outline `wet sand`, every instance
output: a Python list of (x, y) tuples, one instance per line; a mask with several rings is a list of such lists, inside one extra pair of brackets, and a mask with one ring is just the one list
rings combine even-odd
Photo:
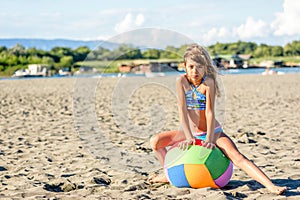
[(288, 191), (282, 196), (273, 195), (243, 172), (235, 167), (233, 176), (228, 185), (222, 189), (202, 188), (204, 189), (176, 188), (168, 184), (150, 184), (146, 182), (148, 176), (161, 170), (159, 164), (149, 146), (149, 138), (154, 134), (163, 131), (178, 129), (179, 123), (175, 91), (175, 77), (141, 78), (143, 77), (78, 79), (72, 78), (4, 80), (0, 82), (0, 199), (85, 199), (202, 199), (286, 199), (298, 199), (300, 195), (300, 155), (299, 144), (300, 76), (295, 74), (265, 76), (257, 75), (228, 75), (221, 77), (223, 94), (219, 100), (218, 119), (222, 122), (224, 130), (235, 142), (241, 152), (258, 165), (277, 185), (288, 186)]

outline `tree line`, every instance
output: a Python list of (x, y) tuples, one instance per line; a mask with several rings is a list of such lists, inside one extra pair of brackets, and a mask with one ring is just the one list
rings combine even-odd
[[(55, 47), (48, 51), (34, 48), (26, 48), (17, 43), (14, 47), (8, 48), (4, 46), (0, 46), (0, 75), (12, 75), (17, 70), (27, 68), (28, 64), (43, 64), (48, 65), (50, 70), (57, 71), (62, 68), (79, 67), (78, 62), (87, 61), (127, 60), (142, 59), (174, 59), (181, 60), (187, 45), (183, 45), (177, 48), (172, 46), (168, 46), (164, 49), (149, 49), (145, 48), (143, 49), (135, 47), (131, 45), (122, 44), (118, 48), (111, 50), (99, 46), (96, 50), (92, 50), (85, 46), (81, 46), (75, 49), (73, 49), (66, 47)], [(265, 44), (257, 44), (253, 42), (248, 42), (239, 41), (232, 43), (218, 43), (206, 47), (212, 56), (221, 55), (251, 54), (253, 58), (288, 56), (300, 56), (300, 41), (294, 41), (283, 46), (273, 46)]]
[(254, 57), (252, 58), (271, 57), (292, 56), (299, 56), (300, 54), (300, 41), (294, 41), (285, 45), (286, 46), (273, 46), (265, 44), (256, 45), (258, 44), (251, 42), (247, 42), (237, 41), (239, 42), (231, 43), (217, 43), (208, 47), (209, 50), (212, 55), (225, 54), (229, 54), (233, 55), (240, 54), (250, 54)]

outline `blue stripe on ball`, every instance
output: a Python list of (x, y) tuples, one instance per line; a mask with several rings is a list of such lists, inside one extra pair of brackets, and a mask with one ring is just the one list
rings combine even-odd
[(184, 164), (176, 166), (169, 168), (168, 169), (168, 174), (171, 184), (175, 186), (176, 187), (190, 187), (190, 186), (186, 177), (184, 170)]

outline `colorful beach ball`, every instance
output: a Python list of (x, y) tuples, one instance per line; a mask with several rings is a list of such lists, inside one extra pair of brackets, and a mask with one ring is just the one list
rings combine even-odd
[(231, 161), (227, 158), (219, 148), (212, 149), (208, 149), (202, 146), (203, 141), (196, 139), (196, 145), (190, 145), (188, 149), (184, 151), (180, 149), (175, 145), (169, 149), (166, 155), (165, 160), (165, 165), (164, 167), (165, 173), (171, 184), (177, 187), (181, 187), (202, 188), (206, 187), (219, 188), (224, 187), (229, 182), (232, 175), (233, 170), (233, 166)]

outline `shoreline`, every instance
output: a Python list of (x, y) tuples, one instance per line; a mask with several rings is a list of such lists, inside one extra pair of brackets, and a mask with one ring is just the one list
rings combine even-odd
[[(4, 76), (0, 76), (0, 80), (8, 80), (37, 79), (58, 78), (76, 78), (97, 77), (128, 77), (143, 76), (147, 76), (146, 72), (141, 74), (129, 73), (96, 73), (94, 74), (84, 74), (69, 76), (58, 76), (60, 75), (36, 77), (34, 76), (30, 77), (16, 77)], [(239, 74), (261, 74), (265, 71), (266, 67), (251, 67), (247, 68), (235, 68), (223, 69), (219, 69), (220, 74), (224, 75)], [(299, 74), (300, 72), (300, 66), (297, 66), (293, 67), (275, 67), (269, 68), (277, 72), (278, 72), (282, 73), (279, 75), (290, 74)], [(169, 76), (178, 75), (184, 73), (184, 71), (174, 71), (170, 72), (152, 72), (147, 74), (154, 74), (154, 76)]]

